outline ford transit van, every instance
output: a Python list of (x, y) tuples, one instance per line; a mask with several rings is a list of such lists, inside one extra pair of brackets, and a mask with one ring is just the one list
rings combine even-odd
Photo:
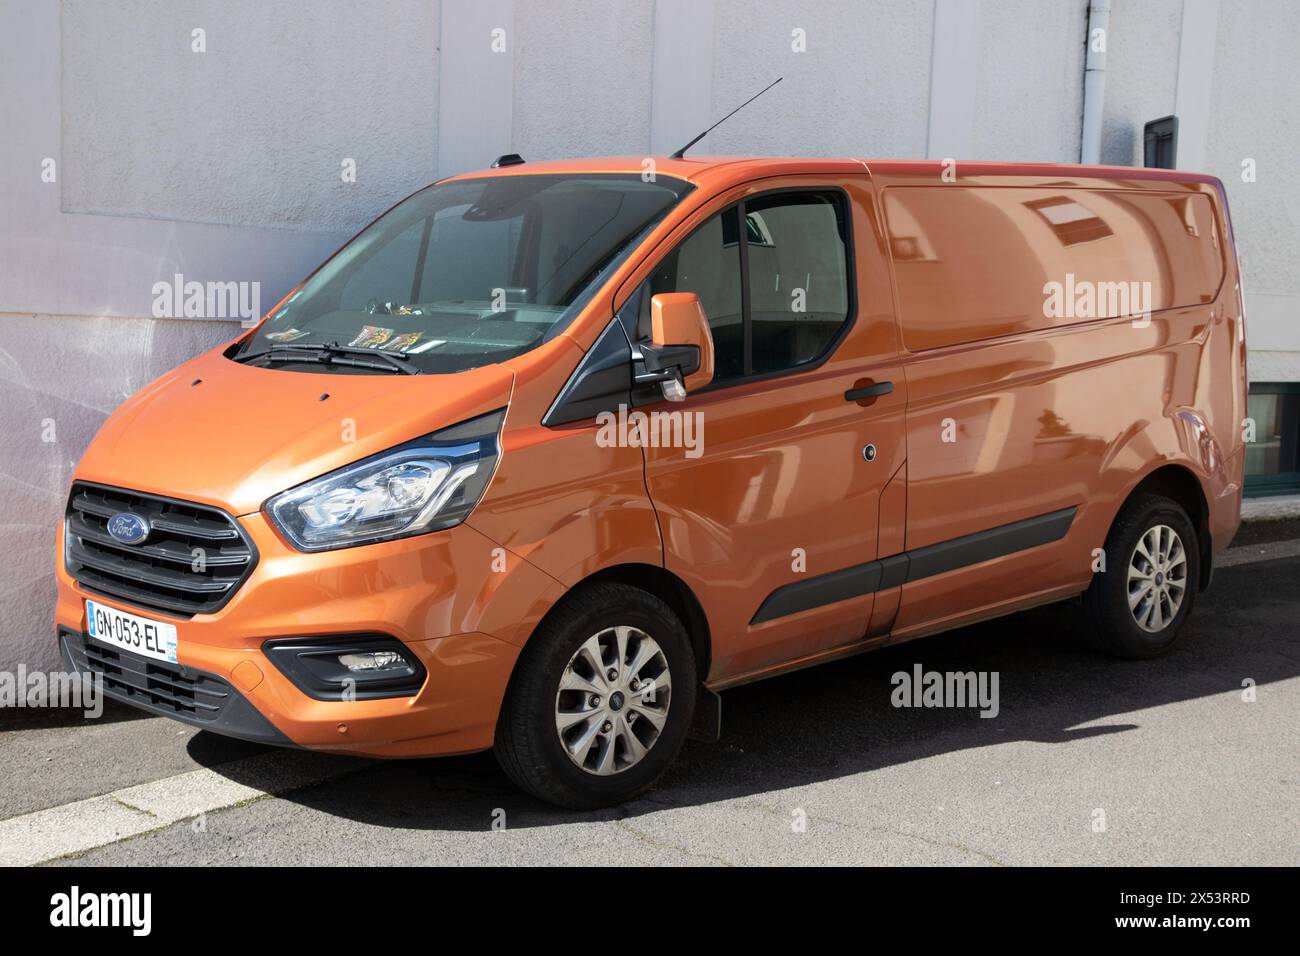
[(417, 192), (373, 222), (237, 340), (183, 364), (122, 404), (101, 427), (73, 477), (59, 540), (56, 637), (71, 668), (102, 675), (109, 696), (208, 730), (271, 744), (391, 758), (494, 750), (511, 779), (542, 799), (581, 809), (625, 801), (657, 780), (691, 731), (716, 732), (722, 689), (1050, 602), (1076, 600), (1081, 630), (1102, 650), (1127, 658), (1153, 658), (1174, 643), (1239, 523), (1246, 385), (1242, 292), (1222, 185), (1209, 176), (1146, 169), (837, 159), (619, 158), (533, 164), (509, 156), (493, 168), (447, 179)]

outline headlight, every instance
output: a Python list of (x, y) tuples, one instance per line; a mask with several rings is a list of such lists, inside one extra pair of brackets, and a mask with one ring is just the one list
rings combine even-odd
[(441, 530), (464, 521), (480, 499), (490, 479), (499, 454), (498, 434), (504, 417), (504, 409), (465, 422), (366, 459), (282, 493), (268, 500), (263, 509), (277, 528), (301, 551), (320, 551)]

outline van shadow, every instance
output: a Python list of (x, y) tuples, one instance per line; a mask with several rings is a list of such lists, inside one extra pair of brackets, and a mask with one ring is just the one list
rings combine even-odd
[[(622, 807), (589, 813), (563, 812), (514, 789), (490, 754), (411, 761), (357, 762), (364, 770), (280, 797), (316, 811), (377, 826), (409, 830), (483, 831), (503, 809), (511, 829), (633, 817), (648, 812), (751, 796), (864, 773), (956, 751), (1018, 741), (1054, 744), (1139, 730), (1128, 714), (1147, 708), (1241, 690), (1244, 678), (1262, 685), (1300, 675), (1300, 636), (1294, 623), (1300, 616), (1300, 557), (1218, 570), (1212, 590), (1201, 595), (1187, 630), (1173, 652), (1152, 662), (1120, 662), (1088, 651), (1077, 637), (1075, 608), (1068, 604), (1035, 610), (730, 690), (723, 695), (723, 734), (719, 744), (689, 743), (655, 790)], [(995, 719), (981, 719), (977, 709), (904, 709), (891, 706), (892, 675), (920, 664), (928, 671), (997, 671), (1001, 709)]]
[(102, 700), (102, 711), (96, 716), (88, 716), (86, 711), (80, 708), (47, 706), (24, 708), (0, 706), (0, 733), (15, 731), (36, 730), (96, 726), (125, 722), (149, 720), (153, 715), (104, 696)]

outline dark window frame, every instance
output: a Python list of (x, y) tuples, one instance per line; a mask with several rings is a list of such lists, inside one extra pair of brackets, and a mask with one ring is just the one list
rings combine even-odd
[[(656, 260), (647, 276), (637, 286), (633, 297), (644, 293), (660, 266), (701, 229), (715, 218), (735, 209), (737, 213), (737, 224), (744, 351), (743, 361), (745, 372), (740, 376), (712, 382), (692, 394), (702, 394), (815, 370), (825, 364), (834, 354), (856, 324), (858, 316), (856, 253), (854, 238), (853, 204), (847, 190), (837, 185), (809, 185), (779, 187), (759, 191), (728, 204), (712, 213)], [(846, 316), (835, 335), (818, 355), (807, 361), (784, 368), (758, 373), (753, 373), (752, 320), (749, 298), (748, 239), (745, 216), (747, 203), (772, 196), (791, 193), (818, 195), (832, 198), (843, 221), (847, 294), (846, 301)], [(644, 308), (648, 309), (650, 296), (643, 295)]]
[[(1248, 498), (1263, 497), (1293, 493), (1300, 489), (1300, 470), (1262, 474), (1244, 474), (1243, 495)], [(1260, 382), (1249, 384), (1249, 395), (1280, 395), (1287, 396), (1300, 395), (1300, 382)]]
[(1179, 126), (1179, 121), (1177, 115), (1171, 114), (1145, 123), (1143, 127), (1143, 167), (1149, 168), (1176, 169)]

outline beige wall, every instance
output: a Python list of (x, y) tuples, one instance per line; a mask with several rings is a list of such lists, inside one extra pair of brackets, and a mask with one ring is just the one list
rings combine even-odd
[(123, 400), (164, 372), (200, 352), (233, 338), (239, 326), (228, 322), (36, 315), (0, 313), (0, 408), (4, 409), (0, 440), (0, 529), (4, 530), (6, 559), (0, 581), (0, 604), (7, 624), (0, 636), (0, 670), (13, 670), (18, 663), (52, 666), (56, 656), (52, 620), (56, 529), (64, 508), (66, 491), (77, 461), (99, 425)]
[[(258, 282), (265, 309), (359, 226), (412, 188), (516, 150), (532, 159), (598, 153), (668, 151), (780, 75), (786, 81), (702, 142), (696, 152), (918, 157), (958, 143), (958, 158), (1057, 161), (1077, 160), (1087, 0), (517, 0), (272, 3), (262, 0), (202, 0), (162, 5), (146, 0), (0, 0), (0, 507), (10, 546), (0, 581), (9, 632), (0, 636), (0, 669), (19, 661), (54, 664), (49, 632), (53, 534), (70, 471), (99, 423), (121, 400), (167, 368), (237, 333), (235, 322), (149, 319), (153, 284), (179, 273), (194, 281)], [(1287, 161), (1300, 150), (1295, 54), (1300, 5), (1281, 0), (1220, 0), (1214, 44), (1206, 167), (1228, 185), (1246, 274), (1253, 376), (1300, 379), (1296, 262), (1300, 260), (1300, 208)], [(1182, 0), (1113, 0), (1103, 148), (1107, 163), (1138, 160), (1142, 122), (1174, 110), (1177, 100)], [(1258, 182), (1241, 182), (1240, 161), (1257, 159)], [(356, 160), (357, 182), (340, 179), (343, 159)], [(190, 50), (195, 28), (206, 30), (206, 53)], [(46, 157), (58, 163), (55, 182), (40, 178)], [(504, 50), (491, 50), (489, 30), (504, 29)]]

